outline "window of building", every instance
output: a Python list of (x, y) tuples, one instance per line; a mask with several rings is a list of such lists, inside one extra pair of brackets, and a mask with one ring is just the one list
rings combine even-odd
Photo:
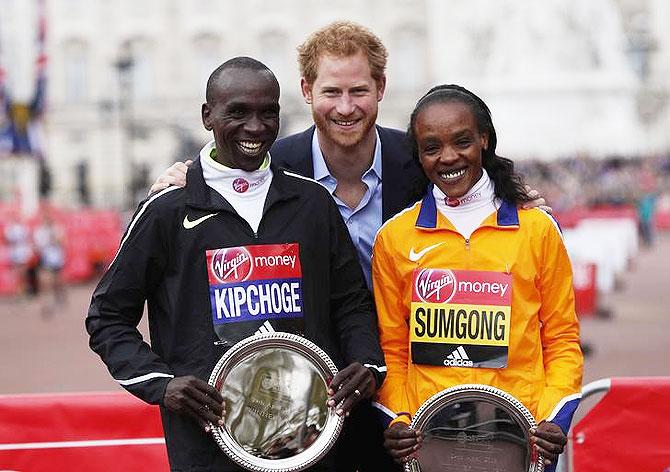
[(64, 71), (63, 75), (64, 83), (64, 98), (66, 103), (79, 103), (84, 102), (88, 98), (89, 64), (89, 48), (85, 42), (78, 40), (71, 40), (66, 42), (63, 48), (63, 65)]
[(221, 50), (222, 40), (214, 34), (205, 33), (198, 36), (192, 41), (193, 47), (194, 69), (196, 72), (194, 83), (194, 89), (204, 97), (204, 93), (205, 85), (211, 73), (217, 67), (223, 62), (223, 55)]
[(130, 72), (131, 82), (131, 90), (133, 99), (138, 100), (148, 99), (154, 96), (155, 81), (154, 72), (154, 62), (153, 45), (148, 39), (133, 39), (129, 44), (130, 56), (132, 63)]
[(260, 51), (260, 55), (259, 59), (273, 71), (280, 82), (285, 82), (288, 74), (287, 66), (294, 67), (294, 56), (291, 56), (292, 49), (288, 44), (288, 40), (287, 36), (284, 32), (276, 30), (268, 30), (261, 33), (259, 40)]
[(413, 91), (422, 87), (426, 81), (426, 52), (427, 46), (424, 31), (416, 27), (403, 27), (394, 32), (393, 37), (391, 50), (392, 54), (393, 67), (392, 71), (394, 84), (398, 89), (408, 91)]

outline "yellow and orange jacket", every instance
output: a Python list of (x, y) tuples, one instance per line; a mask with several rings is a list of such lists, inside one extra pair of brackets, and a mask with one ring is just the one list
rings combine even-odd
[[(374, 244), (372, 266), (374, 292), (378, 315), (380, 338), (388, 369), (386, 379), (376, 399), (384, 412), (414, 414), (423, 402), (443, 389), (461, 384), (486, 384), (506, 391), (521, 401), (538, 421), (547, 420), (557, 423), (566, 434), (580, 397), (583, 362), (579, 341), (579, 327), (575, 312), (571, 265), (557, 223), (540, 209), (523, 210), (504, 200), (499, 209), (486, 218), (467, 241), (436, 208), (432, 191), (425, 198), (388, 221), (380, 230)], [(500, 368), (453, 367), (412, 363), (410, 352), (410, 308), (413, 286), (413, 271), (420, 268), (504, 272), (512, 275), (511, 313), (507, 367)], [(393, 421), (410, 421), (406, 415), (399, 415)]]

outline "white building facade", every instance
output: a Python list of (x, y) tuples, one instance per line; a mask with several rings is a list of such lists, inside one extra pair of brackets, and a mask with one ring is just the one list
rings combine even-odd
[[(644, 11), (651, 11), (650, 33), (656, 40), (649, 76), (643, 80), (635, 74), (628, 55), (624, 2), (609, 0), (536, 2), (531, 0), (381, 0), (328, 2), (324, 0), (249, 0), (245, 2), (206, 0), (47, 0), (48, 109), (45, 121), (45, 156), (53, 175), (53, 200), (68, 205), (77, 203), (77, 167), (86, 167), (92, 205), (120, 208), (139, 196), (127, 197), (130, 179), (144, 168), (151, 179), (178, 158), (189, 158), (208, 137), (201, 123), (200, 112), (207, 76), (219, 64), (232, 56), (249, 55), (266, 63), (281, 81), (282, 135), (298, 131), (311, 123), (309, 109), (300, 96), (296, 48), (311, 31), (340, 18), (363, 23), (381, 37), (389, 51), (387, 94), (381, 105), (380, 123), (405, 129), (413, 104), (433, 83), (460, 83), (478, 93), (490, 104), (499, 133), (500, 149), (509, 157), (559, 157), (579, 152), (595, 154), (668, 151), (670, 117), (667, 103), (670, 44), (665, 26), (670, 23), (670, 8), (665, 0), (647, 0)], [(35, 0), (0, 0), (0, 60), (13, 84), (30, 83), (32, 71), (21, 55), (4, 53), (12, 43), (29, 49), (34, 32), (13, 27), (19, 14), (26, 25), (34, 23), (35, 9), (26, 6)], [(653, 88), (661, 103), (652, 119), (641, 120), (637, 107), (640, 91)]]

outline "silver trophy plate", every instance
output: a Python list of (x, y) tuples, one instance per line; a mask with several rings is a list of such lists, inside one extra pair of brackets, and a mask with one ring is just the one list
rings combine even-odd
[(533, 416), (521, 402), (511, 395), (494, 387), (476, 384), (465, 384), (449, 388), (434, 395), (421, 406), (411, 422), (410, 427), (423, 433), (423, 442), (415, 458), (404, 465), (406, 472), (542, 472), (544, 468), (543, 458), (531, 447), (529, 429), (536, 425)]
[(209, 378), (209, 383), (221, 392), (226, 406), (225, 426), (212, 428), (215, 440), (224, 452), (236, 463), (248, 470), (262, 472), (285, 472), (300, 471), (318, 462), (334, 444), (342, 427), (343, 419), (326, 405), (328, 384), (338, 370), (325, 352), (303, 337), (288, 333), (278, 332), (251, 336), (237, 343), (222, 356)]

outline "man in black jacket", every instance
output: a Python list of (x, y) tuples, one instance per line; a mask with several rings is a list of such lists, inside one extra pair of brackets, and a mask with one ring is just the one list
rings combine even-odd
[[(241, 470), (225, 457), (209, 434), (209, 424), (223, 424), (225, 414), (221, 395), (205, 382), (221, 355), (236, 342), (260, 330), (291, 331), (305, 336), (327, 352), (341, 370), (331, 383), (329, 406), (343, 402), (337, 414), (345, 414), (360, 401), (371, 398), (383, 379), (385, 368), (376, 330), (372, 301), (349, 236), (337, 208), (326, 190), (317, 183), (277, 168), (267, 154), (277, 135), (279, 124), (279, 86), (271, 70), (251, 58), (234, 58), (215, 70), (207, 84), (207, 101), (202, 108), (203, 125), (215, 135), (188, 172), (186, 188), (169, 187), (141, 203), (123, 237), (118, 254), (94, 292), (86, 323), (92, 349), (100, 355), (115, 379), (129, 391), (147, 402), (160, 405), (170, 463), (173, 470)], [(269, 304), (261, 315), (256, 307), (263, 302), (251, 293), (281, 293), (270, 288), (291, 277), (290, 303)], [(272, 257), (286, 267), (275, 267), (275, 280), (256, 277), (257, 261)], [(136, 328), (147, 300), (151, 346), (144, 341)], [(255, 284), (255, 291), (246, 290), (246, 299), (222, 302), (221, 290), (233, 290)], [(329, 455), (313, 470), (336, 470)]]
[[(383, 222), (422, 197), (428, 182), (418, 163), (412, 159), (403, 131), (377, 126), (378, 104), (384, 96), (386, 81), (385, 73), (387, 52), (380, 39), (367, 29), (354, 23), (343, 21), (333, 23), (315, 32), (298, 48), (302, 93), (306, 103), (310, 105), (315, 124), (303, 132), (278, 140), (270, 150), (274, 164), (315, 179), (325, 186), (334, 199), (354, 242), (368, 285), (370, 281), (370, 257), (375, 234)], [(362, 471), (393, 470), (396, 466), (384, 449), (382, 434), (385, 425), (391, 418), (375, 410), (369, 401), (359, 405), (346, 422), (338, 455), (338, 471)], [(185, 164), (177, 163), (163, 174), (151, 188), (152, 193), (165, 188), (170, 184), (184, 185)]]

